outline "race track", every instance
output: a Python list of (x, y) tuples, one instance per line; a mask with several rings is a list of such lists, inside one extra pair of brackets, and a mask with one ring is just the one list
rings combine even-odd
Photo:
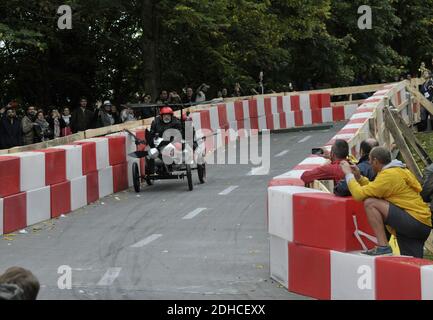
[[(107, 197), (92, 205), (58, 219), (27, 228), (28, 233), (15, 235), (0, 241), (0, 272), (11, 266), (19, 266), (30, 269), (39, 278), (42, 288), (38, 299), (194, 299), (305, 299), (289, 293), (269, 277), (269, 244), (266, 226), (266, 191), (268, 181), (273, 177), (288, 171), (306, 157), (313, 147), (321, 146), (331, 139), (342, 127), (342, 122), (327, 130), (271, 134), (271, 172), (266, 176), (249, 175), (253, 167), (249, 165), (213, 165), (208, 167), (208, 183), (200, 186), (194, 171), (195, 190), (188, 193), (186, 181), (170, 181), (158, 182), (152, 187), (145, 186), (139, 195), (130, 190)], [(56, 284), (60, 275), (56, 272), (62, 264), (72, 267), (72, 290), (60, 290)]]

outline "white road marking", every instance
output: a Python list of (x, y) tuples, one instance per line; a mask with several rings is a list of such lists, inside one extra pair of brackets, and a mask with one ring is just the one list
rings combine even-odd
[(139, 248), (143, 247), (160, 238), (161, 236), (162, 238), (162, 234), (154, 234), (142, 240), (131, 246), (131, 248)]
[(230, 187), (219, 193), (219, 195), (227, 195), (231, 193), (233, 191), (239, 187), (240, 186), (230, 186)]
[(112, 285), (121, 272), (122, 268), (115, 267), (113, 268), (109, 268), (102, 278), (100, 280), (97, 285), (100, 286), (108, 286)]
[(309, 140), (312, 136), (307, 136), (305, 137), (298, 142), (299, 143), (303, 143)]
[(281, 157), (287, 154), (288, 152), (289, 154), (289, 150), (285, 150), (281, 152), (276, 155), (275, 154), (275, 158)]
[(199, 214), (204, 211), (208, 209), (206, 208), (199, 208), (189, 213), (181, 219), (185, 220), (189, 220), (192, 219)]

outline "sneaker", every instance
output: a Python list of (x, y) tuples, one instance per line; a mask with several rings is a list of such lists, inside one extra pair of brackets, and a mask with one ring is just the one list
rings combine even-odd
[(362, 252), (362, 254), (372, 256), (392, 256), (393, 254), (392, 248), (390, 246), (382, 247), (379, 246), (364, 252)]

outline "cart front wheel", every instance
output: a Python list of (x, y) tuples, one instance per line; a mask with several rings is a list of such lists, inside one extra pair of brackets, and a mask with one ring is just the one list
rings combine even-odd
[(140, 192), (141, 183), (140, 182), (140, 177), (139, 168), (137, 163), (133, 163), (132, 169), (133, 179), (133, 184), (135, 192), (138, 193)]

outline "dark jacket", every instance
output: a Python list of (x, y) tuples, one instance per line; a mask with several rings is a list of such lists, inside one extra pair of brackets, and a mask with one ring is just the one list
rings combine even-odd
[(14, 284), (0, 284), (0, 300), (23, 300), (23, 290), (16, 285)]
[(166, 124), (163, 122), (160, 116), (159, 116), (155, 118), (156, 119), (152, 122), (150, 134), (151, 132), (151, 140), (150, 145), (153, 146), (153, 140), (157, 133), (161, 138), (162, 138), (165, 131), (169, 129), (174, 129), (179, 130), (179, 131), (183, 136), (183, 128), (180, 120), (175, 117), (174, 116), (172, 120), (170, 123)]
[(48, 122), (45, 122), (49, 125), (44, 126), (44, 127), (35, 122), (34, 126), (35, 132), (35, 143), (44, 142), (42, 141), (47, 141), (54, 138), (54, 134), (52, 130), (51, 129)]
[(71, 118), (71, 128), (73, 133), (76, 133), (81, 131), (85, 131), (89, 129), (93, 128), (94, 124), (94, 118), (95, 120), (94, 113), (86, 108), (83, 112), (81, 106), (73, 111)]
[[(51, 116), (47, 121), (48, 121), (51, 132), (53, 136), (53, 138), (55, 138), (54, 136), (55, 130), (54, 126), (55, 126), (54, 120)], [(60, 137), (63, 129), (66, 127), (66, 124), (62, 117), (60, 117), (59, 120), (60, 132)]]
[[(369, 160), (368, 156), (363, 156), (359, 161), (358, 165), (357, 165), (361, 173), (361, 175), (367, 178), (371, 181), (372, 181), (376, 178), (376, 174), (373, 170), (369, 162)], [(334, 188), (334, 194), (338, 196), (343, 197), (351, 196), (351, 194), (348, 187), (346, 182), (345, 179), (339, 182)]]
[(421, 195), (425, 203), (430, 203), (430, 208), (433, 213), (433, 164), (432, 164), (425, 169), (424, 173), (423, 184), (422, 188)]
[(21, 122), (18, 118), (14, 118), (12, 124), (8, 117), (4, 116), (0, 122), (0, 143), (1, 149), (7, 149), (12, 148), (18, 146), (22, 146), (23, 142), (22, 135), (22, 129)]

